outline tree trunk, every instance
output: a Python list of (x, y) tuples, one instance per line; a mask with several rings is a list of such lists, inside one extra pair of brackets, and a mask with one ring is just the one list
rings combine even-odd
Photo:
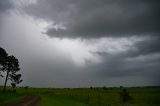
[(6, 86), (8, 78), (9, 72), (8, 70), (7, 73), (4, 86), (4, 93), (6, 90)]

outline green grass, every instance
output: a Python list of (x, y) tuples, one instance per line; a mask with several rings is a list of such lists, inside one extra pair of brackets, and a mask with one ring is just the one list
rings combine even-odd
[[(0, 106), (2, 106), (6, 103), (10, 101), (17, 100), (20, 98), (21, 98), (26, 94), (30, 93), (33, 94), (40, 95), (42, 99), (41, 104), (41, 106), (121, 106), (121, 104), (119, 96), (120, 89), (118, 88), (110, 88), (103, 90), (105, 89), (91, 89), (85, 88), (65, 89), (37, 88), (29, 88), (26, 92), (24, 88), (17, 88), (17, 93), (0, 93)], [(160, 106), (160, 88), (127, 88), (127, 90), (133, 99), (134, 100), (132, 100), (125, 104), (125, 106)]]
[(8, 86), (6, 90), (7, 92), (5, 93), (4, 93), (2, 88), (4, 87), (0, 87), (0, 106), (5, 106), (6, 103), (19, 100), (20, 99), (24, 96), (24, 93), (18, 93), (20, 92), (14, 93), (9, 92), (7, 91), (9, 90), (13, 90), (9, 87)]
[(54, 106), (52, 105), (57, 106), (88, 106), (88, 105), (82, 102), (78, 101), (75, 100), (64, 96), (60, 96), (47, 94), (42, 94), (41, 98), (42, 96), (42, 101), (41, 105), (44, 106)]

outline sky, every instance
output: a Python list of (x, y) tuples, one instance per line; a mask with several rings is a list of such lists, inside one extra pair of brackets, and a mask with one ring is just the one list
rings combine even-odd
[[(18, 72), (22, 74), (23, 81), (19, 86), (44, 87), (89, 87), (91, 86), (95, 87), (102, 86), (110, 87), (129, 86), (160, 86), (160, 16), (160, 0), (0, 0), (0, 46), (6, 50), (9, 55), (13, 55), (18, 58), (21, 70)], [(0, 78), (0, 85), (4, 85), (4, 78)]]

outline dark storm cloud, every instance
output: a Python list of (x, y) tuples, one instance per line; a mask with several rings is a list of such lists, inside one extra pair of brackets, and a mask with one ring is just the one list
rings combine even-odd
[(159, 46), (160, 48), (160, 42), (159, 44), (160, 37), (149, 37), (142, 40), (138, 41), (133, 45), (126, 51), (114, 54), (112, 54), (105, 52), (95, 52), (92, 54), (96, 55), (100, 55), (103, 59), (104, 60), (103, 63), (92, 66), (88, 70), (92, 71), (94, 73), (95, 77), (114, 78), (120, 78), (129, 77), (133, 77), (132, 81), (133, 80), (136, 80), (137, 77), (146, 77), (144, 78), (151, 80), (152, 78), (156, 84), (160, 84), (159, 82), (160, 80), (159, 75), (160, 77), (160, 51)]
[(139, 50), (140, 54), (143, 55), (155, 53), (160, 53), (160, 37), (153, 37), (155, 38), (151, 38), (145, 41), (142, 41), (135, 44), (135, 45)]
[[(54, 86), (57, 87), (67, 87), (92, 86), (90, 85), (100, 86), (104, 85), (117, 86), (122, 82), (127, 85), (135, 86), (140, 85), (140, 86), (147, 85), (160, 85), (160, 45), (159, 41), (160, 17), (159, 13), (160, 7), (160, 0), (38, 0), (37, 3), (29, 3), (26, 0), (26, 5), (22, 3), (22, 6), (17, 7), (21, 12), (14, 17), (13, 15), (9, 15), (10, 19), (0, 17), (0, 45), (6, 49), (8, 53), (16, 56), (19, 60), (24, 81), (23, 80), (23, 85), (42, 87)], [(40, 32), (36, 30), (37, 26), (33, 27), (34, 21), (28, 22), (24, 15), (20, 14), (24, 12), (37, 19), (43, 19), (48, 22), (53, 22), (53, 26), (49, 27), (46, 33), (51, 37), (88, 38), (92, 38), (80, 40), (76, 45), (84, 44), (84, 48), (89, 48), (88, 45), (92, 47), (91, 52), (87, 51), (89, 49), (81, 50), (85, 53), (72, 51), (77, 56), (77, 60), (82, 58), (76, 54), (89, 55), (92, 53), (96, 58), (98, 62), (100, 56), (100, 62), (94, 63), (92, 59), (84, 59), (84, 66), (77, 66), (72, 59), (74, 58), (68, 54), (65, 49), (71, 45), (66, 45), (63, 47), (64, 51), (59, 50), (57, 47), (60, 43), (56, 44), (52, 38), (54, 44), (47, 43), (48, 37), (44, 40), (42, 36)], [(8, 0), (0, 0), (0, 12), (4, 12), (13, 8), (13, 4)], [(135, 39), (144, 39), (136, 41), (129, 40), (131, 35), (137, 38)], [(113, 49), (112, 53), (107, 49)], [(124, 49), (124, 51), (117, 51), (120, 49)], [(57, 25), (57, 29), (52, 28)], [(126, 38), (126, 40), (121, 40), (121, 38)], [(76, 39), (72, 39), (73, 42)], [(121, 47), (122, 44), (125, 47)], [(123, 44), (123, 42), (128, 42)], [(39, 38), (40, 35), (42, 38)]]
[(159, 79), (160, 71), (160, 53), (156, 54), (139, 55), (139, 56), (134, 57), (130, 57), (130, 54), (126, 52), (125, 54), (124, 52), (115, 55), (109, 54), (111, 55), (106, 54), (105, 56), (104, 52), (102, 56), (104, 58), (104, 62), (100, 64), (96, 64), (96, 65), (90, 67), (90, 69), (87, 69), (95, 76), (93, 77), (106, 78), (123, 78), (128, 77), (132, 78), (128, 80), (137, 80), (135, 79), (139, 77), (143, 78), (144, 76), (145, 80), (142, 82), (147, 82), (147, 80), (154, 80), (154, 83), (159, 85), (160, 77)]
[(107, 58), (105, 60), (102, 64), (96, 65), (93, 68), (97, 73), (103, 76), (110, 77), (117, 77), (134, 76), (148, 76), (152, 75), (148, 73), (153, 73), (154, 77), (157, 73), (157, 76), (160, 75), (160, 71), (159, 73), (160, 67), (159, 65), (160, 61), (160, 54), (152, 55), (142, 56), (134, 57), (130, 57), (126, 55), (122, 54), (118, 54), (120, 55), (115, 55), (103, 56), (103, 58)]
[(38, 3), (25, 8), (27, 13), (39, 18), (42, 18), (47, 19), (52, 21), (54, 20), (56, 25), (57, 24), (62, 23), (66, 28), (66, 30), (62, 29), (57, 30), (53, 28), (49, 28), (47, 32), (48, 35), (52, 37), (56, 36), (57, 37), (75, 37), (90, 38), (94, 37), (113, 36), (120, 36), (141, 35), (146, 35), (150, 34), (155, 35), (159, 35), (160, 29), (160, 20), (159, 22), (160, 17), (159, 13), (160, 9), (160, 1), (158, 0), (103, 0), (69, 0), (39, 0)]
[[(146, 40), (139, 41), (134, 44), (134, 46), (136, 49), (136, 50), (131, 48), (131, 49), (127, 51), (127, 56), (134, 57), (140, 56), (141, 54), (141, 56), (144, 55), (149, 55), (153, 54), (160, 53), (160, 37), (156, 36), (158, 37), (151, 37), (144, 39)], [(126, 55), (125, 53), (124, 55)]]
[(10, 9), (14, 7), (13, 6), (10, 0), (0, 0), (0, 12), (5, 12)]

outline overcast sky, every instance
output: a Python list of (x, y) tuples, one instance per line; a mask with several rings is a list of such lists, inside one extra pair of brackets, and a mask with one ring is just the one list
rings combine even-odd
[[(101, 86), (147, 86), (160, 85), (160, 17), (160, 0), (0, 0), (0, 46), (6, 50), (9, 55), (14, 55), (19, 59), (23, 82), (19, 85), (23, 86), (44, 87), (78, 87)], [(0, 78), (0, 85), (4, 84), (4, 78)]]

